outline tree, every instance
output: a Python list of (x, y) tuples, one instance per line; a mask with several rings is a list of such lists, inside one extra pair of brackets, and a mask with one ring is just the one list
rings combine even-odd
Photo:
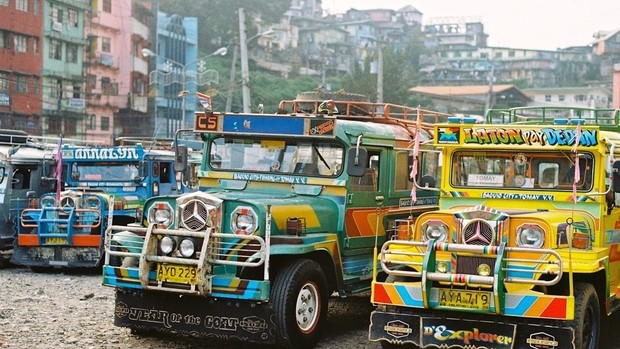
[(258, 33), (256, 22), (269, 23), (278, 23), (281, 18), (290, 5), (290, 0), (254, 0), (250, 1), (242, 0), (167, 0), (160, 2), (160, 10), (170, 14), (178, 14), (185, 17), (196, 17), (198, 21), (198, 45), (202, 51), (207, 52), (227, 44), (238, 41), (239, 31), (238, 9), (243, 7), (246, 17), (247, 38)]

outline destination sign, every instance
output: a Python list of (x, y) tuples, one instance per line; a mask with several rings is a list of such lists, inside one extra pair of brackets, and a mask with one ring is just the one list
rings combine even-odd
[(335, 133), (336, 120), (332, 118), (292, 116), (282, 115), (250, 114), (228, 114), (196, 113), (194, 129), (197, 132), (247, 134), (274, 135), (299, 136), (307, 136), (320, 137), (333, 136)]
[(144, 156), (144, 150), (140, 147), (112, 147), (110, 148), (85, 148), (63, 149), (63, 158), (71, 158), (74, 160), (103, 160), (107, 161), (114, 160), (141, 160)]

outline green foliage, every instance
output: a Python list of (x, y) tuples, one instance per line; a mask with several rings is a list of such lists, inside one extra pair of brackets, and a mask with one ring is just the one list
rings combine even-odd
[(184, 17), (196, 17), (198, 21), (199, 38), (198, 46), (204, 51), (214, 50), (223, 45), (238, 41), (239, 33), (239, 21), (238, 8), (244, 8), (246, 22), (247, 38), (255, 35), (258, 31), (252, 20), (255, 16), (259, 16), (263, 23), (277, 23), (290, 5), (290, 0), (255, 0), (249, 1), (241, 0), (161, 0), (159, 10), (169, 14), (178, 14)]

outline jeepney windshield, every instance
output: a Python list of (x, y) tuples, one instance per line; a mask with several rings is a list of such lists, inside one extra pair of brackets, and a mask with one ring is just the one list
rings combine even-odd
[[(451, 169), (450, 178), (451, 186), (458, 187), (515, 188), (549, 190), (550, 189), (571, 191), (577, 178), (576, 186), (578, 190), (591, 190), (594, 166), (592, 154), (580, 153), (575, 158), (575, 153), (567, 152), (494, 152), (479, 150), (481, 151), (458, 151), (453, 154), (451, 161)], [(577, 177), (575, 168), (580, 168)], [(579, 164), (574, 160), (579, 158)]]
[(71, 177), (73, 181), (93, 182), (133, 181), (140, 176), (140, 162), (95, 162), (83, 163), (73, 162), (71, 169)]
[(334, 141), (299, 139), (257, 139), (226, 137), (220, 137), (212, 140), (210, 146), (209, 166), (214, 169), (236, 171), (245, 171), (325, 176), (337, 176), (342, 172), (344, 151), (342, 145)]

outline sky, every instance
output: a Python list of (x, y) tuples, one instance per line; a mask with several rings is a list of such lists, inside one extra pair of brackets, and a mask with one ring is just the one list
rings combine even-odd
[(332, 14), (344, 13), (351, 8), (362, 10), (380, 8), (397, 10), (410, 4), (423, 14), (423, 24), (427, 24), (429, 20), (444, 17), (466, 17), (483, 23), (488, 37), (487, 46), (494, 46), (528, 49), (551, 50), (573, 46), (585, 46), (592, 42), (594, 33), (601, 31), (612, 31), (620, 29), (620, 0), (520, 0), (514, 1), (496, 0), (328, 0), (322, 0), (324, 10)]

